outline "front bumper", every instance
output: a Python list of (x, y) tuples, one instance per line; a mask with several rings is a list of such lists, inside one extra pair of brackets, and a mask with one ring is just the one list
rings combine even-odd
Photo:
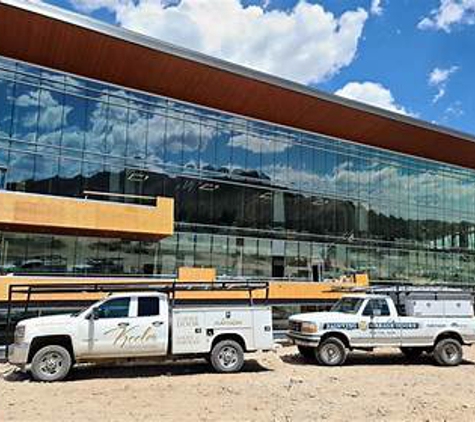
[(18, 366), (25, 366), (28, 361), (28, 357), (29, 345), (26, 343), (22, 343), (18, 344), (13, 344), (9, 346), (8, 351), (8, 360), (10, 364)]
[(295, 344), (301, 346), (316, 347), (319, 345), (321, 337), (320, 335), (305, 335), (291, 331), (290, 331), (285, 335)]

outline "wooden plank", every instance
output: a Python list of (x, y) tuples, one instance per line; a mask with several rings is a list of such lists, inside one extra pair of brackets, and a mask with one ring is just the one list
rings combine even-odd
[(148, 206), (124, 204), (102, 201), (88, 200), (4, 191), (0, 191), (0, 230), (7, 230), (34, 232), (40, 232), (94, 236), (107, 236), (133, 239), (156, 240), (172, 235), (174, 231), (174, 200), (170, 198), (157, 198), (155, 206)]

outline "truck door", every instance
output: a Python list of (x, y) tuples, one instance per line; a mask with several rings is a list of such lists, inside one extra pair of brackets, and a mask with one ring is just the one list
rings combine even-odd
[(104, 302), (96, 308), (89, 318), (84, 320), (79, 327), (79, 335), (82, 341), (81, 355), (95, 357), (128, 357), (144, 355), (164, 355), (167, 351), (168, 325), (168, 315), (161, 312), (167, 313), (168, 306), (165, 301), (163, 307), (159, 296), (144, 297), (127, 297), (113, 298)]
[(399, 325), (397, 320), (397, 316), (391, 314), (387, 300), (383, 298), (379, 298), (375, 299), (370, 299), (367, 303), (365, 308), (361, 316), (370, 318), (368, 327), (371, 334), (372, 342), (374, 346), (400, 346), (401, 342)]
[(104, 302), (94, 309), (78, 326), (80, 342), (78, 353), (80, 355), (96, 357), (118, 357), (127, 356), (128, 349), (124, 340), (127, 332), (133, 320), (131, 313), (131, 298), (127, 297), (121, 297), (117, 298), (112, 298)]
[(168, 301), (166, 298), (157, 296), (139, 296), (134, 299), (136, 309), (133, 313), (136, 317), (133, 322), (134, 331), (133, 334), (137, 337), (132, 341), (135, 343), (130, 345), (136, 355), (159, 356), (163, 356), (167, 354), (168, 344), (168, 332), (169, 328), (168, 321)]

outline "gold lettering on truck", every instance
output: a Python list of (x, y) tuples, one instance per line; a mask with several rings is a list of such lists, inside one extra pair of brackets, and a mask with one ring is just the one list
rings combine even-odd
[(125, 327), (117, 327), (110, 330), (105, 331), (103, 335), (110, 335), (114, 336), (113, 344), (122, 348), (137, 346), (143, 345), (148, 342), (152, 342), (157, 340), (157, 337), (152, 327), (148, 327), (141, 333), (136, 333), (135, 330), (140, 326), (135, 326), (129, 327), (123, 326)]

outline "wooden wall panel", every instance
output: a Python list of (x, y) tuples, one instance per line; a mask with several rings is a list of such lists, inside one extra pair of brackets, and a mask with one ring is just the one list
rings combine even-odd
[(0, 230), (9, 230), (31, 232), (41, 232), (57, 234), (66, 234), (90, 236), (108, 236), (135, 239), (160, 239), (173, 234), (174, 226), (174, 200), (170, 198), (157, 198), (156, 206), (143, 206), (100, 201), (86, 200), (11, 192), (0, 191)]

